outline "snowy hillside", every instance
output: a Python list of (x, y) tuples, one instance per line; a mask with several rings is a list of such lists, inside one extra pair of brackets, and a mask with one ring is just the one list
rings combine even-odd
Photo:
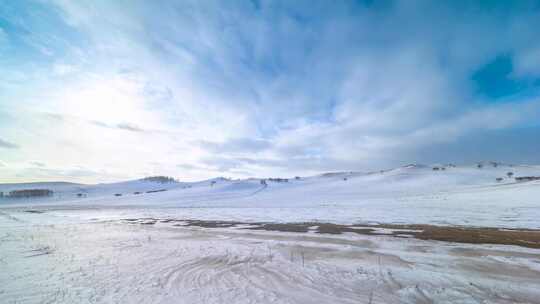
[(540, 227), (540, 181), (516, 182), (515, 177), (528, 176), (540, 176), (540, 166), (509, 165), (486, 162), (467, 166), (437, 165), (428, 166), (411, 165), (389, 170), (364, 173), (352, 172), (329, 173), (316, 176), (291, 178), (284, 180), (257, 179), (231, 180), (220, 178), (193, 183), (173, 182), (164, 183), (142, 180), (137, 180), (110, 184), (82, 185), (63, 183), (21, 184), (0, 184), (0, 192), (31, 187), (47, 188), (54, 191), (53, 197), (26, 199), (2, 199), (2, 206), (98, 206), (102, 207), (121, 206), (142, 206), (148, 209), (168, 207), (168, 213), (180, 212), (188, 216), (216, 219), (227, 219), (287, 221), (312, 221), (404, 223), (424, 223), (493, 226)]
[[(41, 198), (0, 199), (0, 263), (5, 271), (0, 271), (0, 297), (10, 303), (82, 303), (86, 302), (109, 303), (312, 303), (315, 298), (321, 303), (476, 303), (481, 299), (484, 303), (536, 303), (539, 296), (539, 249), (515, 246), (518, 239), (521, 245), (538, 246), (538, 231), (516, 231), (517, 228), (540, 228), (540, 181), (516, 182), (514, 176), (540, 176), (540, 168), (533, 166), (486, 165), (479, 169), (477, 165), (452, 167), (414, 165), (388, 170), (364, 173), (352, 172), (329, 173), (316, 176), (284, 179), (257, 179), (231, 180), (220, 178), (191, 183), (138, 180), (110, 184), (84, 185), (64, 183), (14, 184), (0, 185), (0, 191), (45, 188), (55, 191), (52, 196)], [(366, 224), (391, 224), (397, 223), (502, 227), (514, 230), (437, 227), (441, 231), (457, 231), (458, 242), (444, 238), (422, 238), (410, 227), (377, 227), (374, 234), (366, 233)], [(331, 223), (360, 224), (347, 227), (341, 235), (322, 227), (331, 227)], [(305, 231), (260, 229), (273, 226), (292, 227), (301, 223), (307, 227)], [(502, 243), (489, 242), (486, 238), (487, 231), (498, 236)], [(216, 225), (212, 220), (238, 223), (233, 226)], [(422, 227), (426, 235), (435, 226)], [(514, 239), (505, 236), (512, 231)]]

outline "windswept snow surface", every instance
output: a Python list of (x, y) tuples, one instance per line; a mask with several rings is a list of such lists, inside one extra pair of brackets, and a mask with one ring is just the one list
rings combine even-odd
[[(245, 222), (268, 222), (402, 223), (520, 228), (540, 228), (540, 181), (517, 183), (505, 174), (512, 171), (515, 176), (540, 176), (540, 167), (486, 164), (480, 169), (475, 166), (450, 167), (436, 171), (427, 166), (409, 166), (396, 169), (369, 173), (335, 173), (289, 180), (286, 184), (268, 181), (266, 186), (258, 179), (236, 180), (216, 179), (194, 183), (159, 183), (141, 180), (110, 184), (86, 185), (63, 183), (11, 184), (0, 185), (0, 191), (6, 193), (16, 189), (47, 188), (56, 192), (52, 197), (36, 199), (0, 199), (0, 303), (540, 303), (540, 250), (513, 246), (472, 245), (394, 237), (353, 234), (333, 235), (326, 234), (255, 231), (236, 228), (199, 228), (175, 225), (184, 219), (213, 220), (235, 220)], [(144, 220), (129, 221), (149, 217), (164, 219), (147, 225)]]
[(540, 250), (507, 246), (469, 245), (382, 236), (348, 235), (325, 235), (252, 231), (237, 229), (211, 229), (154, 225), (129, 224), (118, 221), (91, 221), (57, 216), (48, 213), (38, 214), (11, 210), (0, 213), (0, 298), (2, 303), (474, 303), (540, 303)]
[[(103, 210), (133, 207), (142, 216), (163, 218), (167, 216), (213, 220), (266, 221), (294, 222), (315, 221), (342, 223), (400, 223), (522, 228), (540, 228), (540, 181), (518, 182), (506, 176), (509, 171), (516, 176), (540, 176), (540, 166), (511, 165), (484, 163), (481, 169), (476, 166), (425, 166), (413, 165), (390, 170), (367, 173), (335, 173), (297, 179), (293, 178), (284, 183), (267, 181), (267, 187), (261, 184), (260, 179), (230, 180), (221, 178), (193, 183), (171, 183), (163, 184), (141, 180), (110, 184), (88, 185), (64, 184), (46, 184), (41, 186), (54, 190), (56, 194), (52, 198), (21, 200), (0, 200), (0, 207), (30, 207), (54, 209), (73, 210), (93, 208), (100, 214), (91, 216), (123, 216), (121, 212), (109, 212)], [(28, 185), (6, 184), (0, 186), (0, 192), (29, 187)], [(446, 168), (436, 171), (432, 167)], [(498, 183), (495, 178), (503, 178)], [(158, 190), (167, 191), (145, 193)]]

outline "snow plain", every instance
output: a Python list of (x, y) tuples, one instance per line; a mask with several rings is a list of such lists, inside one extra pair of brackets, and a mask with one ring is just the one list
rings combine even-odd
[(540, 250), (502, 245), (461, 244), (405, 238), (353, 234), (331, 235), (324, 234), (257, 231), (234, 228), (205, 228), (171, 225), (165, 222), (148, 225), (126, 222), (121, 219), (151, 217), (165, 219), (235, 220), (245, 222), (325, 222), (362, 224), (381, 223), (402, 223), (538, 229), (540, 225), (540, 181), (517, 183), (505, 174), (512, 171), (515, 176), (540, 176), (540, 167), (486, 164), (480, 169), (475, 166), (450, 167), (436, 171), (430, 166), (413, 165), (390, 170), (367, 173), (344, 172), (292, 179), (285, 183), (269, 182), (264, 187), (259, 179), (231, 180), (221, 178), (194, 183), (175, 183), (163, 184), (139, 180), (113, 184), (85, 185), (62, 183), (0, 185), (0, 191), (29, 188), (48, 188), (56, 191), (53, 197), (45, 199), (1, 200), (0, 208), (0, 303), (540, 303)]
[[(123, 217), (127, 213), (137, 212), (139, 217), (167, 217), (218, 220), (299, 222), (314, 221), (363, 224), (378, 223), (454, 225), (540, 229), (540, 181), (518, 183), (512, 178), (507, 178), (507, 172), (512, 172), (516, 176), (540, 176), (540, 166), (498, 165), (494, 167), (487, 162), (481, 170), (475, 166), (448, 167), (443, 171), (434, 171), (432, 166), (412, 165), (390, 170), (366, 173), (347, 172), (326, 174), (298, 179), (290, 178), (287, 183), (268, 182), (266, 187), (261, 184), (259, 179), (231, 180), (220, 178), (194, 183), (175, 183), (163, 184), (138, 180), (112, 184), (84, 185), (62, 183), (22, 184), (0, 184), (0, 191), (6, 193), (12, 190), (31, 187), (51, 189), (55, 191), (54, 197), (46, 199), (12, 200), (0, 200), (2, 208), (31, 207), (63, 210), (67, 213), (78, 214), (82, 208), (85, 215), (95, 212), (91, 217)], [(146, 191), (167, 190), (160, 192), (146, 193)], [(504, 178), (500, 183), (495, 178)]]

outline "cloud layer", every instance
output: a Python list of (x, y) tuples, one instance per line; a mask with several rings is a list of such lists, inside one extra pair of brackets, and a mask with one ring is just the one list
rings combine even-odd
[(17, 149), (19, 148), (18, 145), (15, 144), (4, 140), (0, 139), (0, 148), (9, 149)]
[[(536, 1), (469, 3), (457, 1), (387, 1), (343, 2), (321, 1), (134, 1), (129, 4), (107, 1), (80, 2), (57, 0), (49, 2), (31, 1), (0, 4), (0, 69), (5, 72), (0, 77), (0, 157), (7, 164), (0, 172), (0, 180), (47, 179), (58, 178), (82, 181), (113, 180), (151, 174), (169, 174), (186, 180), (222, 175), (237, 177), (310, 174), (328, 170), (368, 170), (414, 162), (468, 162), (486, 159), (540, 163), (537, 153), (540, 115), (540, 8)], [(37, 158), (42, 166), (30, 166)], [(519, 147), (503, 150), (510, 143)], [(471, 150), (477, 141), (484, 143)]]

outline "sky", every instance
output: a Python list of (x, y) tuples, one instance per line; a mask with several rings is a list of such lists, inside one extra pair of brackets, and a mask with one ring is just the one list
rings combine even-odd
[(0, 0), (0, 182), (44, 181), (57, 180), (89, 183), (113, 181), (153, 175), (168, 175), (186, 181), (221, 176), (233, 178), (308, 175), (331, 171), (370, 171), (414, 163), (470, 163), (485, 160), (540, 165), (540, 1), (301, 1), (235, 1), (41, 0)]

